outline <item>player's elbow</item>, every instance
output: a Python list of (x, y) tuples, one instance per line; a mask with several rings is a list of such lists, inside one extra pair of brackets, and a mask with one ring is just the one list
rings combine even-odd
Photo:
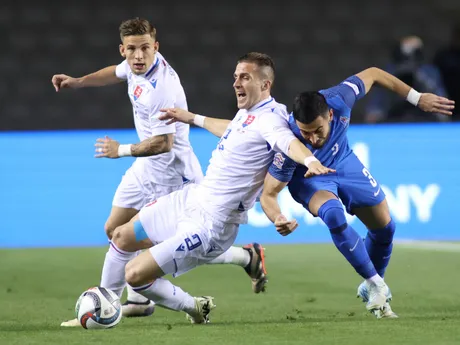
[(171, 151), (173, 147), (174, 140), (174, 136), (172, 134), (168, 134), (163, 142), (163, 144), (162, 148), (163, 152), (161, 153), (166, 153)]

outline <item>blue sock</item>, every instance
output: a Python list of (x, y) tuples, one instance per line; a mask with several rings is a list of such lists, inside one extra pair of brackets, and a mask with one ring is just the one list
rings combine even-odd
[(365, 239), (365, 246), (372, 262), (378, 273), (382, 277), (384, 277), (385, 271), (389, 263), (391, 257), (393, 245), (393, 238), (395, 231), (395, 224), (392, 219), (383, 229), (373, 230), (369, 230)]
[(339, 200), (335, 199), (331, 199), (324, 203), (318, 210), (318, 215), (329, 228), (334, 244), (356, 271), (360, 275), (365, 279), (367, 279), (377, 274), (376, 270), (370, 258), (362, 239), (356, 231), (352, 227), (347, 224), (343, 208)]

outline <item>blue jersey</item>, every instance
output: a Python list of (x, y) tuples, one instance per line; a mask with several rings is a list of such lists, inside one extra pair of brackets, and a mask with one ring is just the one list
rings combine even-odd
[(365, 95), (365, 87), (362, 81), (357, 76), (352, 76), (338, 85), (328, 89), (319, 91), (325, 96), (328, 105), (333, 111), (333, 117), (329, 137), (321, 149), (313, 149), (301, 135), (300, 131), (291, 115), (290, 124), (292, 132), (314, 153), (316, 158), (320, 160), (323, 165), (335, 169), (336, 173), (305, 178), (306, 167), (297, 164), (284, 155), (277, 153), (269, 170), (270, 174), (281, 182), (289, 182), (289, 190), (294, 200), (302, 204), (308, 211), (311, 198), (318, 191), (328, 191), (340, 198), (348, 211), (352, 215), (355, 208), (374, 206), (382, 202), (386, 197), (379, 184), (349, 147), (346, 134), (350, 119), (351, 110), (355, 102)]
[[(292, 114), (291, 113), (289, 121), (290, 127), (295, 136), (311, 150), (316, 158), (325, 166), (330, 168), (335, 169), (337, 165), (352, 153), (348, 143), (348, 139), (346, 135), (350, 120), (351, 110), (357, 100), (361, 99), (365, 94), (365, 86), (361, 79), (356, 76), (351, 76), (338, 85), (324, 90), (318, 91), (325, 96), (328, 105), (333, 111), (333, 118), (328, 139), (320, 149), (315, 149), (303, 138)], [(307, 169), (304, 165), (299, 165), (283, 154), (278, 153), (269, 171), (274, 177), (283, 182), (289, 182), (294, 174), (303, 177)]]

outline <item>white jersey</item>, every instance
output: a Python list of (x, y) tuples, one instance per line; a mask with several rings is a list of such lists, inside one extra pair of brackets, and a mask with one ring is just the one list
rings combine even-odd
[(257, 104), (249, 110), (239, 110), (225, 131), (212, 155), (208, 168), (202, 183), (195, 188), (195, 197), (199, 205), (214, 218), (225, 223), (247, 223), (247, 212), (254, 204), (257, 197), (261, 191), (266, 173), (273, 160), (275, 151), (287, 154), (290, 142), (296, 138), (289, 128), (286, 106), (278, 103), (271, 97)]
[(137, 158), (133, 165), (135, 169), (143, 172), (143, 176), (157, 184), (169, 186), (179, 185), (183, 183), (183, 178), (198, 183), (202, 177), (202, 172), (197, 158), (194, 153), (189, 141), (189, 125), (177, 122), (166, 126), (166, 121), (161, 121), (157, 118), (161, 115), (160, 109), (176, 107), (187, 109), (186, 97), (178, 75), (166, 61), (161, 54), (157, 52), (155, 61), (146, 73), (142, 75), (137, 75), (132, 72), (126, 60), (117, 66), (116, 73), (118, 78), (128, 80), (128, 94), (132, 104), (135, 126), (140, 141), (156, 136), (166, 134), (175, 134), (173, 147), (170, 152), (148, 157)]

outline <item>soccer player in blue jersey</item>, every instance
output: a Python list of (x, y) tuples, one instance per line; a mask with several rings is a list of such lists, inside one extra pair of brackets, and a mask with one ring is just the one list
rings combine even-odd
[[(294, 200), (303, 205), (312, 215), (320, 217), (329, 228), (333, 242), (347, 260), (364, 280), (358, 289), (358, 296), (367, 302), (366, 308), (378, 318), (387, 317), (398, 317), (390, 308), (391, 293), (383, 278), (392, 253), (392, 246), (395, 224), (391, 217), (386, 199), (380, 185), (349, 147), (348, 140), (346, 135), (352, 109), (356, 101), (363, 97), (370, 89), (376, 83), (396, 93), (424, 111), (452, 115), (454, 101), (428, 93), (419, 93), (392, 75), (377, 68), (369, 68), (347, 79), (338, 85), (318, 92), (302, 92), (295, 99), (290, 121), (291, 131), (315, 154), (312, 158), (320, 161), (323, 165), (336, 170), (336, 172), (306, 179), (303, 175), (308, 174), (307, 168), (297, 164), (282, 154), (277, 154), (265, 180), (261, 203), (264, 210), (281, 235), (286, 236), (298, 226), (295, 220), (288, 220), (282, 215), (277, 199), (278, 193), (287, 185)], [(348, 213), (356, 215), (367, 227), (368, 232), (364, 242), (346, 220), (343, 204)]]

